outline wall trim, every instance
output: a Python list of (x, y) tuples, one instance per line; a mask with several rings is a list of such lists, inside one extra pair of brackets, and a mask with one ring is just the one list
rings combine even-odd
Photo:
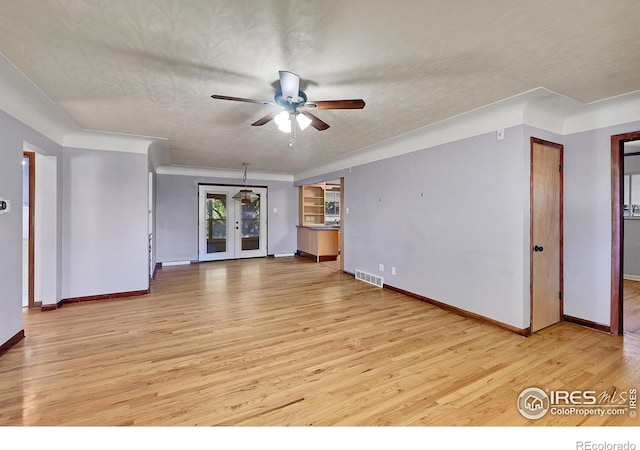
[(66, 148), (88, 149), (95, 150), (123, 152), (129, 153), (148, 154), (148, 150), (151, 144), (155, 141), (166, 141), (167, 138), (135, 135), (113, 132), (107, 132), (91, 130), (70, 131), (64, 135), (62, 145)]
[(124, 292), (105, 294), (88, 296), (67, 298), (61, 300), (55, 304), (41, 305), (41, 311), (50, 311), (59, 309), (66, 304), (82, 303), (91, 301), (112, 300), (125, 298), (136, 297), (147, 295), (150, 293), (150, 289), (142, 290)]
[(611, 327), (609, 326), (592, 321), (571, 316), (564, 315), (564, 319), (565, 321), (600, 331), (607, 333), (611, 333)]
[(12, 337), (4, 343), (0, 345), (0, 356), (9, 350), (19, 342), (25, 337), (25, 333), (23, 329), (22, 329)]
[(415, 293), (401, 289), (391, 285), (385, 284), (383, 288), (408, 296), (433, 305), (442, 309), (456, 314), (466, 318), (471, 319), (491, 325), (511, 332), (526, 337), (532, 334), (530, 327), (524, 329), (518, 328), (496, 320), (444, 303)]
[(64, 303), (64, 300), (61, 300), (54, 304), (42, 304), (41, 302), (40, 310), (44, 312), (47, 311), (51, 311), (56, 310), (62, 307)]
[[(156, 174), (167, 175), (174, 175), (217, 178), (221, 178), (238, 180), (242, 180), (244, 169), (236, 169), (214, 168), (174, 165), (161, 165), (156, 170)], [(294, 182), (294, 177), (292, 174), (279, 172), (257, 171), (250, 171), (250, 179), (253, 183), (255, 180), (266, 181), (277, 181)]]
[(141, 290), (124, 292), (106, 294), (89, 296), (68, 298), (63, 299), (64, 304), (85, 302), (90, 301), (107, 300), (124, 298), (141, 296), (150, 294), (150, 289)]
[(190, 260), (184, 260), (180, 261), (169, 261), (158, 263), (159, 265), (160, 263), (160, 267), (176, 266), (179, 265), (188, 265), (192, 263), (192, 261)]
[(624, 274), (623, 277), (624, 280), (636, 281), (640, 281), (640, 276), (638, 275), (634, 275)]
[(333, 261), (337, 260), (337, 254), (336, 256), (326, 255), (321, 256), (315, 255), (298, 250), (295, 255), (308, 259), (315, 262), (324, 262)]

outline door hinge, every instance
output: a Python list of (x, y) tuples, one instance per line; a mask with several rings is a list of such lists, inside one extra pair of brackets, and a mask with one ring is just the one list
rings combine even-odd
[(559, 300), (562, 300), (562, 291), (559, 291)]
[(560, 164), (559, 167), (559, 172), (562, 172), (562, 164)]

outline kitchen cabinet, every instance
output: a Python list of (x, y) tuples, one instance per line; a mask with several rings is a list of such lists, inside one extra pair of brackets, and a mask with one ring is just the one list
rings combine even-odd
[(339, 252), (339, 238), (340, 228), (331, 226), (316, 226), (312, 227), (304, 226), (297, 226), (297, 253), (301, 256), (307, 257), (317, 262), (326, 261), (332, 261), (337, 259)]

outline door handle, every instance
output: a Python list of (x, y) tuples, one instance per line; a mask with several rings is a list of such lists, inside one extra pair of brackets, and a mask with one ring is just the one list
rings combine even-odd
[(543, 251), (543, 247), (541, 246), (535, 245), (533, 250), (535, 251), (533, 252), (541, 252)]

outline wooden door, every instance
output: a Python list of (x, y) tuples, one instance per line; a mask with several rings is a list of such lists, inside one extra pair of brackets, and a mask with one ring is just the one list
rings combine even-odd
[(531, 138), (531, 145), (531, 327), (534, 332), (559, 322), (562, 318), (562, 152), (562, 145)]

